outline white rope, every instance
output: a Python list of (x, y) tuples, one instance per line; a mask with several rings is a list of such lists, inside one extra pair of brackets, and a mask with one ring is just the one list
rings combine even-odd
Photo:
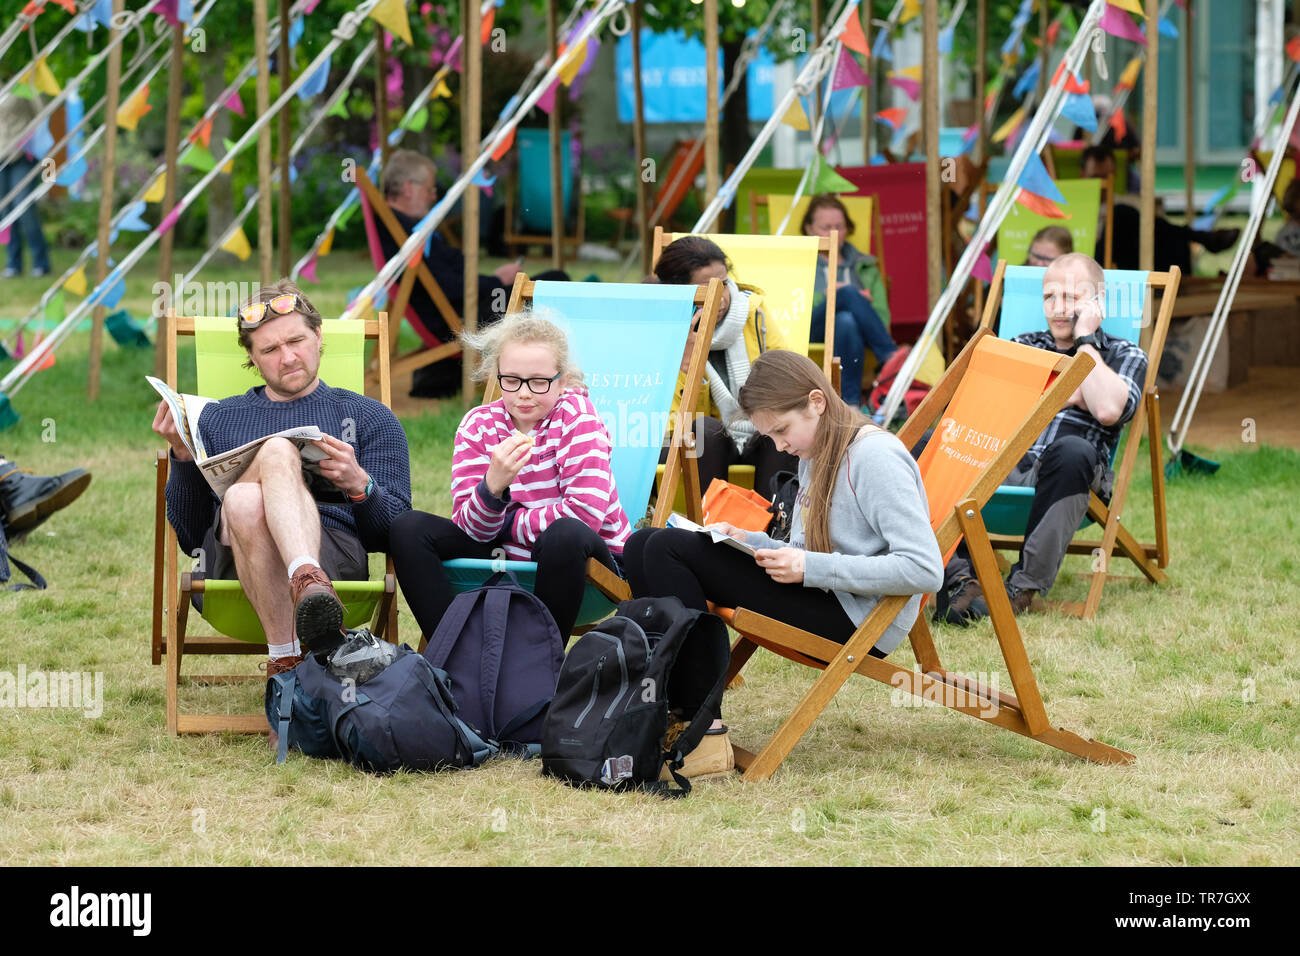
[(1209, 371), (1210, 363), (1219, 343), (1249, 255), (1268, 206), (1286, 153), (1287, 140), (1300, 114), (1300, 87), (1293, 91), (1284, 122), (1280, 127), (1261, 189), (1256, 194), (1248, 223), (1239, 239), (1234, 258), (1222, 288), (1208, 327), (1171, 424), (1167, 440), (1170, 451), (1176, 455), (1181, 451)]
[(1066, 52), (1063, 61), (1066, 65), (1054, 83), (1049, 82), (1043, 103), (1038, 108), (1015, 150), (1008, 171), (954, 269), (948, 283), (931, 313), (920, 336), (909, 353), (886, 398), (878, 417), (885, 422), (891, 421), (923, 360), (936, 340), (940, 328), (964, 291), (976, 262), (1012, 207), (1020, 188), (1017, 182), (1031, 156), (1041, 151), (1064, 100), (1066, 84), (1085, 58), (1093, 35), (1099, 31), (1098, 25), (1107, 0), (1092, 0), (1076, 35)]
[[(45, 47), (38, 52), (34, 52), (33, 59), (27, 66), (19, 68), (0, 90), (0, 102), (7, 98), (11, 90), (29, 70), (34, 70), (38, 62), (52, 52), (75, 27), (81, 16), (87, 12), (94, 4), (95, 0), (88, 0)], [(14, 23), (6, 33), (4, 40), (0, 42), (0, 57), (5, 52), (22, 29), (22, 24), (28, 24), (28, 31), (35, 46), (34, 32), (30, 25), (34, 23), (36, 15), (29, 17), (20, 12), (16, 17)], [(14, 31), (14, 38), (9, 37), (9, 31)]]

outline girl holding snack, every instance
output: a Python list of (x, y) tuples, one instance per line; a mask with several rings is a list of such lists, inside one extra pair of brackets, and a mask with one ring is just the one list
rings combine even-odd
[[(723, 286), (706, 368), (707, 388), (701, 389), (701, 399), (693, 426), (698, 454), (697, 467), (702, 491), (707, 489), (712, 478), (727, 479), (730, 464), (746, 464), (755, 466), (754, 488), (761, 494), (771, 494), (773, 479), (779, 471), (793, 471), (797, 463), (791, 456), (783, 454), (742, 416), (736, 396), (746, 381), (753, 361), (765, 350), (783, 346), (775, 327), (768, 324), (761, 305), (762, 292), (753, 286), (738, 284), (730, 273), (730, 263), (720, 246), (704, 236), (684, 236), (665, 246), (655, 267), (655, 274), (661, 283), (704, 285), (713, 277), (722, 281)], [(673, 407), (674, 421), (685, 383), (685, 355)], [(689, 356), (695, 332), (693, 327), (685, 354)]]
[(570, 359), (565, 332), (535, 311), (513, 313), (478, 334), (462, 336), (467, 346), (481, 353), (476, 381), (495, 376), (501, 388), (501, 398), (467, 412), (457, 431), (452, 458), (452, 518), (411, 511), (392, 522), (389, 545), (401, 587), (424, 634), (431, 635), (455, 596), (440, 561), (455, 558), (530, 560), (538, 563), (535, 593), (550, 610), (563, 637), (572, 633), (584, 591), (587, 560), (593, 556), (614, 572), (631, 529), (615, 487), (610, 465), (611, 439)]
[[(755, 549), (754, 555), (712, 542), (707, 534), (679, 529), (643, 529), (630, 537), (624, 558), (634, 597), (677, 595), (687, 607), (705, 610), (709, 601), (728, 607), (741, 606), (840, 643), (846, 642), (883, 595), (914, 595), (869, 652), (883, 658), (905, 638), (918, 613), (922, 595), (938, 591), (943, 579), (942, 561), (930, 523), (926, 494), (916, 462), (893, 434), (874, 425), (835, 394), (820, 368), (808, 357), (776, 349), (757, 358), (738, 397), (741, 408), (758, 432), (798, 458), (799, 494), (792, 513), (790, 545), (722, 523), (713, 526)], [(720, 716), (697, 750), (687, 757), (685, 775), (702, 775), (732, 769), (732, 750)]]

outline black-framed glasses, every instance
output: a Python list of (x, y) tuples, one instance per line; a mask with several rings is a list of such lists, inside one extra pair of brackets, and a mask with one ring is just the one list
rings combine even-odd
[(550, 390), (552, 383), (559, 379), (563, 373), (558, 373), (550, 378), (538, 377), (525, 379), (518, 376), (497, 374), (499, 385), (502, 391), (511, 393), (518, 392), (526, 382), (530, 392), (536, 395), (546, 394)]

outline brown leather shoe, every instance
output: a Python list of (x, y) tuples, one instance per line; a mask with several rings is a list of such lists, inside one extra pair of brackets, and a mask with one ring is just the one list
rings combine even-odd
[(1013, 612), (1017, 616), (1030, 609), (1033, 600), (1037, 592), (1033, 589), (1018, 589), (1007, 583), (1006, 588)]
[(340, 645), (346, 636), (342, 630), (344, 609), (329, 579), (322, 569), (314, 565), (306, 565), (297, 569), (291, 580), (291, 598), (293, 602), (296, 634), (304, 650), (316, 653), (328, 653)]
[(274, 676), (278, 674), (284, 673), (296, 667), (304, 658), (300, 655), (291, 655), (286, 657), (268, 659), (266, 666), (266, 672), (268, 677)]

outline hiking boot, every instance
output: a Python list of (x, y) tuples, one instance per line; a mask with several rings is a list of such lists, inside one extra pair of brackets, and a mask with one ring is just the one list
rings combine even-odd
[(286, 672), (295, 668), (304, 658), (300, 655), (291, 655), (286, 657), (276, 658), (268, 658), (265, 669), (268, 678)]
[[(729, 739), (728, 729), (724, 726), (706, 732), (699, 745), (685, 757), (683, 765), (676, 773), (682, 777), (703, 779), (727, 775), (735, 769), (734, 751)], [(661, 769), (659, 777), (660, 781), (673, 782), (673, 776), (666, 762)]]
[(945, 591), (941, 591), (936, 597), (936, 606), (934, 620), (965, 627), (983, 618), (988, 616), (988, 608), (979, 583), (975, 578), (966, 577), (959, 579)]
[(1036, 590), (1027, 588), (1023, 589), (1017, 588), (1007, 582), (1005, 587), (1013, 612), (1017, 616), (1030, 609), (1032, 601), (1036, 595)]
[(13, 462), (0, 462), (0, 510), (9, 533), (15, 535), (27, 533), (39, 525), (53, 513), (69, 504), (81, 494), (91, 481), (92, 474), (81, 467), (56, 476), (37, 476), (18, 472)]
[(296, 635), (303, 649), (319, 655), (326, 655), (338, 647), (346, 637), (343, 628), (344, 609), (329, 579), (322, 569), (314, 565), (304, 565), (296, 570), (291, 580), (291, 598), (293, 602)]

